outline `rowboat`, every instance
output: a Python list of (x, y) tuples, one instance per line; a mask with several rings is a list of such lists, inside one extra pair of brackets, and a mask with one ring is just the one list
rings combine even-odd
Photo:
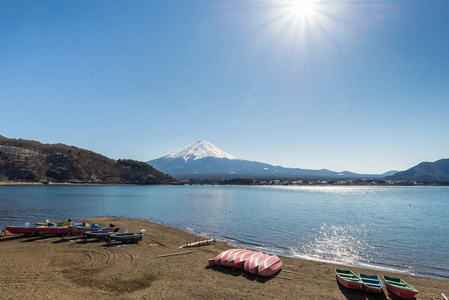
[(237, 255), (234, 261), (234, 267), (240, 269), (244, 269), (244, 265), (247, 259), (256, 252), (254, 251), (249, 250)]
[(409, 299), (413, 299), (418, 292), (417, 290), (407, 283), (401, 279), (384, 275), (383, 277), (387, 288), (390, 292), (398, 296)]
[(349, 270), (336, 269), (336, 276), (339, 283), (348, 288), (353, 289), (361, 289), (362, 285), (362, 282), (360, 278), (351, 271)]
[(250, 273), (267, 277), (271, 276), (275, 274), (281, 270), (283, 264), (279, 258), (275, 255), (271, 256), (271, 255), (260, 252), (244, 249), (230, 249), (224, 251), (220, 253), (214, 258), (208, 260), (210, 266), (218, 265), (239, 268), (237, 269), (242, 269)]
[(121, 233), (113, 234), (109, 235), (109, 238), (112, 240), (118, 241), (126, 243), (129, 242), (133, 242), (137, 243), (137, 242), (142, 240), (143, 236), (143, 234), (145, 230), (142, 230), (138, 233)]
[(99, 231), (105, 231), (112, 232), (117, 228), (113, 227), (101, 227), (96, 224), (92, 224), (90, 227), (86, 227), (82, 225), (77, 225), (69, 226), (69, 231), (71, 234), (72, 235), (80, 235), (84, 234), (88, 232)]
[(270, 257), (270, 256), (271, 255), (262, 253), (262, 255), (255, 255), (251, 256), (249, 261), (247, 260), (247, 262), (245, 264), (249, 262), (248, 270), (248, 272), (258, 275), (259, 266), (266, 260)]
[(359, 273), (359, 277), (362, 281), (362, 290), (373, 293), (382, 293), (383, 291), (383, 284), (378, 275), (368, 275)]
[(275, 274), (280, 271), (283, 265), (282, 261), (275, 255), (273, 255), (266, 259), (259, 265), (258, 270), (258, 274), (265, 277), (269, 277), (274, 275)]
[(238, 250), (233, 252), (229, 254), (225, 261), (226, 266), (233, 267), (234, 265), (235, 259), (240, 256), (244, 253), (248, 251), (249, 250), (243, 249), (238, 249)]

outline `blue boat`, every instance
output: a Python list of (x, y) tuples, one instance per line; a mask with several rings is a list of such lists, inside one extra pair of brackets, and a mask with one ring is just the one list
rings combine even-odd
[(88, 238), (95, 238), (101, 240), (103, 240), (110, 236), (110, 235), (115, 234), (116, 234), (116, 231), (112, 231), (98, 230), (100, 231), (85, 232), (84, 235)]
[(125, 243), (132, 242), (138, 243), (137, 242), (142, 240), (143, 236), (145, 230), (141, 230), (140, 232), (136, 233), (121, 233), (108, 235), (111, 240), (113, 240)]
[(383, 289), (383, 284), (379, 276), (375, 275), (368, 275), (359, 273), (359, 277), (362, 281), (362, 290), (372, 293), (382, 293)]

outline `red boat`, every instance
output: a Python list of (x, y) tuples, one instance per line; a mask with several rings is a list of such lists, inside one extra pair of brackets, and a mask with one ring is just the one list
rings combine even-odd
[(39, 234), (55, 234), (60, 235), (67, 234), (69, 229), (69, 227), (68, 226), (58, 227), (50, 227), (46, 226), (40, 227), (39, 226), (35, 228), (37, 230)]
[(258, 274), (265, 277), (269, 277), (275, 274), (280, 271), (283, 265), (283, 264), (279, 258), (275, 255), (273, 255), (266, 259), (259, 265), (258, 270)]
[(230, 267), (234, 267), (234, 263), (236, 258), (240, 256), (244, 253), (248, 251), (249, 250), (243, 249), (238, 249), (238, 250), (231, 253), (230, 253), (225, 261), (226, 265)]
[(263, 253), (250, 250), (242, 249), (230, 249), (220, 253), (214, 259), (209, 259), (209, 263), (211, 266), (218, 265), (233, 267), (237, 268), (242, 269), (253, 274), (259, 275), (267, 277), (271, 276), (275, 274), (280, 271), (283, 265), (280, 259), (275, 255), (271, 256)]
[(37, 226), (5, 226), (6, 230), (7, 230), (12, 234), (29, 234), (27, 235), (34, 233), (36, 230)]
[(388, 291), (398, 296), (409, 299), (414, 299), (416, 294), (418, 294), (418, 291), (410, 285), (406, 283), (406, 282), (399, 278), (392, 277), (386, 276), (384, 275), (383, 277)]
[(339, 283), (346, 287), (350, 289), (353, 289), (360, 290), (362, 286), (362, 280), (350, 270), (346, 270), (336, 269), (336, 276)]
[[(249, 261), (248, 271), (253, 274), (258, 274), (258, 269), (260, 264), (261, 264), (270, 257), (270, 255), (262, 253), (262, 255), (252, 255)], [(247, 263), (248, 263), (248, 259), (247, 262), (245, 263), (245, 267), (246, 267), (246, 263)]]
[(244, 265), (247, 259), (256, 252), (255, 251), (247, 250), (245, 252), (239, 253), (236, 257), (234, 261), (234, 267), (240, 269), (244, 270)]

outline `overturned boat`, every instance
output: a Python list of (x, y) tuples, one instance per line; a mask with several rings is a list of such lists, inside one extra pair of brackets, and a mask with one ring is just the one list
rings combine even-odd
[(251, 250), (243, 249), (230, 249), (222, 252), (212, 259), (209, 259), (209, 265), (214, 266), (218, 265), (237, 268), (253, 274), (268, 277), (272, 276), (279, 272), (282, 268), (283, 264), (281, 260), (275, 255), (271, 255)]

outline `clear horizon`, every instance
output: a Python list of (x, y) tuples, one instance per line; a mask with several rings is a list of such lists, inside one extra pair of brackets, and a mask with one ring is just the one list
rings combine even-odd
[(239, 158), (294, 168), (348, 171), (365, 174), (379, 174), (392, 170), (403, 171), (425, 161), (431, 162), (449, 157), (448, 119), (449, 103), (449, 0), (415, 1), (380, 0), (368, 1), (319, 0), (178, 1), (161, 2), (121, 1), (43, 1), (16, 2), (0, 1), (0, 71), (0, 135), (49, 143), (62, 143), (90, 150), (115, 159), (126, 158), (147, 161), (167, 155), (199, 140), (207, 140), (222, 150)]

